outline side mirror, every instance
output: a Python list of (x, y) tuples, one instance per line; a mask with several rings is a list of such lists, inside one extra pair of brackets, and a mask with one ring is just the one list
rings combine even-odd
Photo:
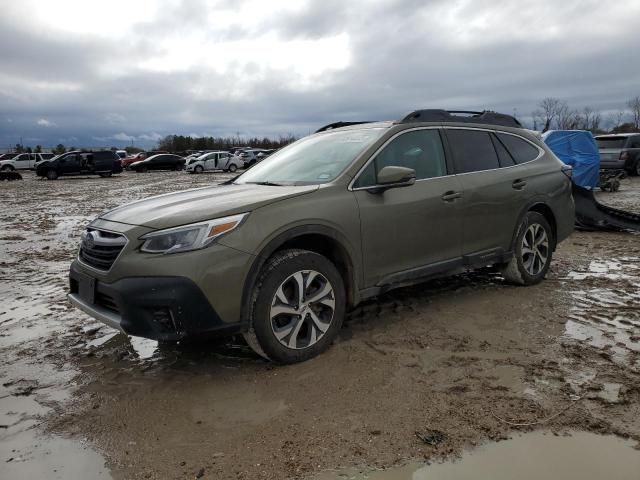
[(368, 190), (372, 193), (380, 193), (388, 189), (404, 187), (413, 185), (416, 180), (416, 173), (414, 169), (397, 166), (386, 166), (381, 169), (377, 176), (377, 185)]

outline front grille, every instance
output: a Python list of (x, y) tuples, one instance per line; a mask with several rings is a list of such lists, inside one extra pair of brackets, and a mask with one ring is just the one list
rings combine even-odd
[(123, 235), (111, 232), (94, 229), (88, 229), (83, 235), (79, 255), (81, 261), (97, 269), (105, 271), (109, 270), (128, 241)]

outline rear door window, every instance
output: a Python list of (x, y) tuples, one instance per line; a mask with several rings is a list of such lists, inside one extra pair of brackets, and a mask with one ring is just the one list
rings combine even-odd
[(517, 164), (520, 164), (528, 162), (537, 158), (540, 153), (539, 149), (535, 147), (530, 143), (523, 139), (513, 135), (498, 133), (496, 135), (500, 141), (507, 149)]
[(492, 141), (489, 132), (477, 130), (455, 129), (446, 129), (446, 133), (452, 153), (457, 173), (466, 173), (496, 169), (500, 167), (498, 157)]
[(490, 134), (491, 138), (493, 142), (495, 149), (499, 159), (500, 167), (507, 167), (516, 165), (516, 162), (506, 148), (500, 141), (495, 134)]

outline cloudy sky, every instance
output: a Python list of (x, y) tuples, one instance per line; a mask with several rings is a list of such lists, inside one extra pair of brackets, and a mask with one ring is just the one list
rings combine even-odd
[(553, 96), (567, 100), (572, 107), (592, 106), (608, 115), (623, 108), (626, 101), (640, 93), (640, 67), (636, 50), (640, 40), (640, 0), (605, 1), (394, 0), (118, 0), (100, 1), (0, 0), (0, 149), (18, 143), (21, 137), (24, 144), (92, 146), (125, 145), (152, 146), (161, 136), (171, 133), (199, 135), (303, 135), (329, 121), (363, 119), (396, 119), (415, 108), (492, 109), (528, 118), (542, 97)]

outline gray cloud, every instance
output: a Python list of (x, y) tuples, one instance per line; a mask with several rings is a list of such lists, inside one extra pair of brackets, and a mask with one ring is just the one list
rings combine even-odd
[[(609, 4), (593, 1), (525, 4), (514, 1), (441, 1), (351, 2), (324, 0), (289, 9), (276, 7), (250, 15), (252, 9), (241, 2), (158, 2), (157, 12), (122, 25), (96, 22), (96, 34), (42, 23), (16, 22), (20, 7), (8, 5), (0, 23), (0, 149), (16, 143), (23, 136), (48, 146), (73, 137), (76, 146), (140, 144), (150, 146), (162, 135), (176, 133), (263, 135), (304, 134), (329, 121), (356, 119), (394, 119), (418, 107), (477, 109), (490, 108), (527, 117), (545, 95), (565, 98), (574, 108), (589, 105), (604, 112), (622, 109), (626, 100), (640, 94), (640, 69), (629, 47), (638, 39), (635, 23), (640, 7), (632, 1)], [(110, 35), (105, 29), (124, 30)], [(271, 50), (261, 50), (265, 44), (274, 45)], [(234, 51), (234, 59), (224, 56)]]

